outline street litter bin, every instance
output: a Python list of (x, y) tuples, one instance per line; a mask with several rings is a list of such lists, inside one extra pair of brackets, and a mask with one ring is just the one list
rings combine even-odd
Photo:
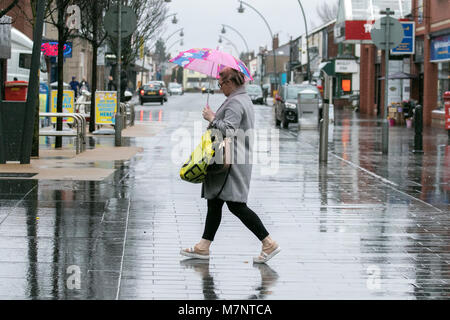
[(28, 82), (26, 81), (8, 81), (6, 82), (5, 83), (5, 100), (8, 101), (26, 101), (27, 95), (28, 86)]
[(298, 98), (299, 118), (299, 129), (314, 129), (318, 128), (319, 124), (319, 114), (320, 98), (318, 92), (310, 89), (306, 89), (299, 92), (297, 98)]

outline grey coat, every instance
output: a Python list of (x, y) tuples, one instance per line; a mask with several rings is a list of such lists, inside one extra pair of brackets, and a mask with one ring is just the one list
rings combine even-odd
[[(252, 168), (252, 158), (253, 136), (250, 134), (248, 139), (243, 138), (242, 133), (251, 133), (254, 128), (254, 115), (253, 104), (250, 98), (246, 92), (245, 86), (243, 85), (230, 94), (222, 105), (217, 111), (214, 120), (209, 127), (219, 129), (222, 134), (227, 137), (234, 136), (232, 146), (232, 163), (228, 178), (227, 177), (227, 172), (212, 174), (207, 174), (206, 178), (202, 186), (202, 197), (208, 199), (215, 199), (220, 192), (219, 198), (226, 201), (246, 203), (248, 197)], [(236, 132), (237, 129), (241, 129)]]

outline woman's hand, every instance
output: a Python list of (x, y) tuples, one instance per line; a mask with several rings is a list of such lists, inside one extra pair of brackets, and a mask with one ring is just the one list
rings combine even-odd
[(203, 109), (202, 114), (204, 119), (210, 122), (212, 122), (213, 121), (215, 117), (215, 113), (211, 110), (209, 106), (207, 106)]

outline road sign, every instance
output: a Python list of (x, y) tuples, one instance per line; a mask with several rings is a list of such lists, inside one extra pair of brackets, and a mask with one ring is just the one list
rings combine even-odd
[(387, 20), (390, 24), (389, 31), (389, 43), (388, 48), (390, 49), (395, 48), (400, 45), (404, 37), (404, 30), (401, 24), (397, 19), (390, 17), (384, 17), (376, 21), (371, 31), (371, 36), (372, 40), (379, 50), (386, 50), (387, 46), (386, 45), (386, 30)]
[(404, 22), (402, 21), (401, 23), (403, 27), (404, 31), (404, 34), (403, 39), (399, 46), (396, 47), (391, 49), (391, 55), (411, 55), (415, 53), (415, 22), (413, 21), (408, 21)]
[[(137, 24), (137, 17), (132, 7), (121, 6), (121, 11), (122, 15), (121, 32), (121, 38), (129, 36), (136, 30)], [(118, 31), (118, 6), (112, 6), (106, 13), (104, 19), (104, 24), (105, 28), (109, 35), (114, 36), (112, 37), (117, 37)]]

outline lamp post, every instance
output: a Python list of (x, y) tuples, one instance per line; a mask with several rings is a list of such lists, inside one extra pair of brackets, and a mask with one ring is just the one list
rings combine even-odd
[(173, 16), (172, 22), (173, 24), (177, 24), (178, 20), (176, 17), (176, 15), (177, 13), (173, 14), (171, 14), (165, 17), (164, 20), (172, 16)]
[(240, 53), (236, 46), (232, 41), (228, 39), (225, 36), (221, 35), (219, 37), (219, 43), (222, 43), (222, 38), (229, 42), (233, 47), (237, 53), (239, 56), (240, 54)]
[(307, 55), (307, 68), (308, 82), (311, 83), (311, 76), (310, 63), (309, 48), (308, 37), (308, 33), (307, 22), (302, 4), (300, 0), (298, 0), (302, 13), (304, 21), (306, 37)]
[(185, 28), (181, 28), (175, 31), (166, 38), (165, 42), (166, 42), (174, 35), (179, 31), (180, 31), (180, 37), (183, 37), (184, 35), (183, 29)]
[(275, 88), (277, 91), (278, 87), (278, 75), (276, 65), (276, 50), (273, 46), (273, 41), (274, 39), (272, 31), (267, 21), (261, 13), (255, 8), (249, 4), (241, 0), (240, 1), (240, 6), (238, 9), (239, 14), (244, 12), (244, 7), (242, 6), (243, 4), (251, 8), (252, 9), (262, 18), (266, 25), (269, 31), (272, 40), (273, 58), (274, 67), (275, 79)]
[[(144, 54), (142, 63), (141, 80), (141, 86), (143, 83), (143, 72), (145, 61), (145, 57), (146, 53), (150, 51), (154, 46), (155, 44), (150, 47), (150, 49), (146, 50), (145, 49), (145, 43), (144, 45)], [(172, 16), (175, 17), (171, 20), (173, 24), (177, 24), (178, 20), (176, 18), (176, 14), (177, 13), (166, 16), (165, 19), (166, 19)], [(174, 32), (174, 34), (179, 31), (181, 30), (180, 36), (184, 36), (183, 29), (184, 28), (181, 28)], [(171, 0), (164, 0), (164, 2), (171, 2)], [(167, 41), (173, 34), (166, 39), (166, 43)]]
[(173, 43), (166, 49), (167, 51), (168, 53), (169, 51), (175, 44), (180, 43), (180, 45), (184, 45), (182, 37), (181, 39), (179, 39)]
[(245, 39), (241, 33), (236, 29), (228, 25), (224, 24), (222, 24), (222, 28), (221, 33), (224, 34), (226, 33), (226, 31), (225, 27), (229, 28), (236, 32), (241, 38), (243, 41), (245, 45), (247, 54), (249, 54), (249, 48), (247, 43)]

